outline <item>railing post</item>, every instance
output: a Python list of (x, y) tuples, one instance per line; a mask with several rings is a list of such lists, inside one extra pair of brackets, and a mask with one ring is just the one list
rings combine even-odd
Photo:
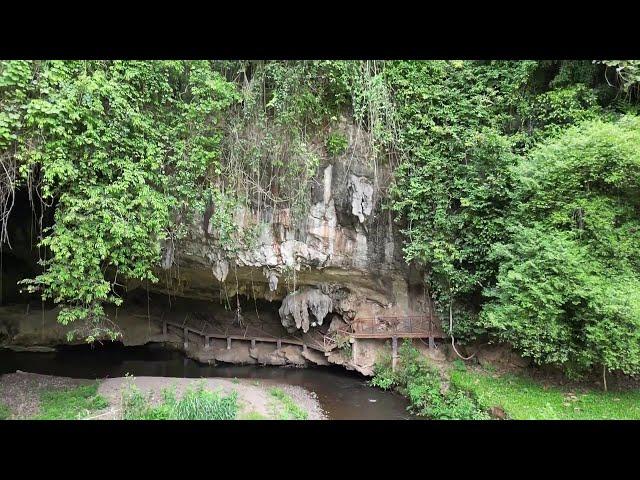
[(398, 348), (397, 347), (397, 337), (395, 336), (393, 337), (392, 338), (392, 371), (394, 372), (396, 371), (398, 354), (397, 353)]
[(282, 343), (281, 339), (279, 337), (277, 340), (277, 349), (281, 349)]
[(231, 348), (231, 340), (233, 340), (229, 337), (227, 337), (227, 346), (227, 350), (230, 350)]
[(184, 340), (184, 349), (186, 350), (188, 347), (188, 328), (184, 328), (183, 332)]
[(254, 349), (256, 348), (256, 341), (255, 339), (251, 339), (251, 348)]

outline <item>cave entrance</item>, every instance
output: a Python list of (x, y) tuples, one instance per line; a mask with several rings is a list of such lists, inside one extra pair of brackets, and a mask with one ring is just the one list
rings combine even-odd
[(25, 288), (19, 283), (21, 280), (33, 278), (42, 272), (42, 267), (39, 263), (39, 258), (47, 256), (45, 250), (38, 247), (42, 229), (52, 226), (54, 222), (54, 208), (46, 208), (37, 203), (32, 204), (29, 198), (29, 191), (25, 188), (20, 188), (15, 190), (12, 209), (8, 217), (6, 226), (8, 239), (8, 243), (0, 243), (0, 305), (22, 304), (29, 303), (41, 303), (40, 297), (37, 293), (31, 294), (27, 293)]

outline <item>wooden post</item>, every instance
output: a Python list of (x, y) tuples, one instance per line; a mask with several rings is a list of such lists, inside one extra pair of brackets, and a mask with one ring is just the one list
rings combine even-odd
[(398, 354), (397, 337), (393, 336), (395, 337), (392, 337), (392, 371), (396, 372)]
[(352, 358), (351, 360), (353, 364), (356, 364), (357, 362), (358, 348), (357, 340), (355, 337), (351, 340), (353, 340), (352, 347)]
[(233, 340), (229, 337), (227, 337), (227, 350), (230, 350), (231, 348), (231, 340)]
[(183, 332), (184, 340), (184, 345), (185, 351), (188, 347), (188, 328), (184, 328)]
[(307, 353), (308, 348), (306, 344), (303, 344), (303, 353)]
[(429, 336), (429, 349), (431, 349), (435, 348), (434, 336)]
[(277, 349), (281, 349), (282, 343), (281, 339), (279, 337), (277, 340)]
[(251, 339), (251, 348), (254, 349), (256, 348), (256, 341), (255, 339)]
[(210, 337), (205, 335), (205, 349), (210, 349)]

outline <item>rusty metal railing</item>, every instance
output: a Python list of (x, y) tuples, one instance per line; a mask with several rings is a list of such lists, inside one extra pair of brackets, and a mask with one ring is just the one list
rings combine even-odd
[(397, 334), (420, 334), (418, 333), (430, 334), (434, 334), (434, 324), (433, 319), (425, 315), (419, 316), (386, 316), (366, 317), (358, 318), (351, 323), (351, 334), (386, 334), (390, 335)]

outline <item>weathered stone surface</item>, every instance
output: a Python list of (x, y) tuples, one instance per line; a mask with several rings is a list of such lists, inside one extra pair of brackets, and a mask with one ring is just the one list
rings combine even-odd
[(371, 214), (373, 207), (373, 195), (374, 191), (371, 182), (365, 177), (358, 177), (351, 174), (349, 182), (349, 189), (351, 196), (351, 213), (359, 218), (360, 224), (364, 222), (365, 218)]
[[(399, 232), (390, 213), (383, 211), (380, 204), (391, 178), (390, 168), (375, 163), (367, 134), (356, 126), (343, 121), (341, 129), (348, 141), (347, 152), (339, 157), (329, 157), (322, 152), (315, 178), (307, 185), (309, 202), (301, 216), (282, 204), (238, 207), (233, 215), (237, 231), (249, 229), (258, 233), (250, 245), (238, 244), (224, 250), (218, 240), (218, 233), (203, 212), (194, 212), (185, 238), (164, 244), (157, 284), (148, 285), (151, 292), (171, 294), (171, 298), (180, 297), (214, 302), (219, 305), (233, 305), (235, 295), (274, 302), (274, 310), (279, 309), (282, 324), (291, 331), (299, 330), (305, 335), (319, 328), (325, 333), (330, 320), (330, 329), (344, 328), (355, 319), (365, 317), (414, 315), (423, 313), (420, 301), (423, 297), (419, 273), (412, 276), (403, 258)], [(63, 343), (68, 329), (55, 323), (55, 315), (48, 315), (45, 327), (38, 315), (0, 322), (0, 339), (8, 339), (5, 343), (28, 345), (53, 345)], [(207, 361), (241, 361), (280, 364), (283, 357), (272, 351), (249, 352), (247, 345), (230, 350), (213, 348), (192, 353)], [(125, 318), (122, 311), (118, 323), (123, 325), (125, 344), (139, 344), (159, 339), (162, 333), (155, 324), (137, 316)], [(344, 364), (348, 368), (358, 368), (338, 352), (317, 361), (312, 360), (316, 355), (291, 352), (285, 363), (325, 361)], [(140, 282), (130, 281), (127, 286), (131, 289), (141, 286)], [(366, 370), (370, 359), (365, 354), (362, 369)]]
[(310, 326), (322, 325), (325, 317), (333, 308), (333, 302), (330, 296), (323, 293), (317, 289), (306, 288), (288, 295), (283, 301), (279, 311), (283, 326), (290, 331), (294, 331), (301, 328), (304, 333), (309, 331)]

